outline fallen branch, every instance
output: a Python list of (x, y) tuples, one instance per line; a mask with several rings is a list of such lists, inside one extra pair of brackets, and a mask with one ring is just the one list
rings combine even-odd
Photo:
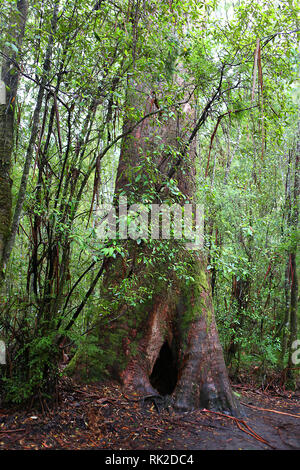
[(99, 395), (95, 393), (90, 393), (83, 390), (77, 389), (75, 389), (75, 392), (78, 393), (83, 394), (85, 397), (93, 399), (97, 399), (97, 403), (99, 404), (103, 404), (107, 402), (113, 403), (117, 400), (113, 398), (99, 397)]
[(0, 430), (0, 434), (4, 434), (18, 432), (22, 432), (26, 430), (23, 428), (19, 429), (5, 430)]
[(127, 401), (132, 402), (137, 402), (144, 401), (146, 400), (159, 398), (161, 399), (163, 398), (159, 395), (147, 395), (139, 397), (133, 398), (131, 398), (127, 396), (124, 394), (122, 394)]
[[(219, 412), (215, 412), (211, 410), (203, 409), (202, 408), (201, 412), (204, 412), (213, 413), (222, 417), (224, 417), (233, 420), (239, 429), (264, 444), (274, 449), (275, 447), (273, 446), (266, 440), (261, 436), (256, 433), (255, 431), (250, 428), (245, 421)], [(243, 428), (244, 425), (246, 429)]]
[(300, 418), (300, 415), (293, 414), (270, 409), (266, 409), (254, 406), (255, 405), (250, 405), (246, 403), (242, 402), (239, 402), (242, 404), (246, 406), (257, 410), (271, 412), (278, 414), (289, 416), (293, 417)]

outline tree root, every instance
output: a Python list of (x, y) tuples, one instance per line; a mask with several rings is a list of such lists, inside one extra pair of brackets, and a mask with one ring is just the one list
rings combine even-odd
[(227, 415), (219, 412), (211, 411), (213, 410), (202, 409), (201, 412), (213, 413), (226, 418), (233, 420), (239, 429), (247, 434), (251, 436), (260, 442), (274, 449), (276, 448), (269, 443), (269, 442), (259, 435), (251, 428), (249, 427), (245, 421), (232, 416)]

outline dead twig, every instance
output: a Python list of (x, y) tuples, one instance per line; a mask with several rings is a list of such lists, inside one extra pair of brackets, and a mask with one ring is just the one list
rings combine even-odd
[(255, 410), (271, 412), (278, 414), (289, 416), (297, 418), (300, 418), (300, 415), (293, 414), (270, 409), (266, 409), (254, 406), (255, 405), (250, 405), (246, 403), (242, 402), (239, 402), (242, 404), (250, 408), (257, 409)]
[(275, 447), (273, 446), (266, 440), (261, 436), (256, 433), (255, 431), (250, 428), (245, 421), (219, 412), (211, 411), (213, 410), (202, 409), (201, 412), (206, 412), (215, 414), (229, 419), (233, 420), (239, 429), (264, 444), (274, 449)]
[(97, 394), (87, 392), (83, 390), (77, 389), (75, 389), (75, 392), (83, 395), (88, 398), (93, 399), (97, 399), (97, 403), (99, 404), (103, 404), (107, 402), (112, 403), (116, 401), (116, 399), (112, 398), (101, 397)]
[(21, 432), (25, 431), (25, 428), (20, 428), (20, 429), (4, 430), (0, 430), (0, 434), (2, 434), (0, 435), (10, 433)]

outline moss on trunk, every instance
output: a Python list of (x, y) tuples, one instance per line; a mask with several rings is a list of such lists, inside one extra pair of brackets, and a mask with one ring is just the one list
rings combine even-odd
[(97, 381), (112, 377), (120, 382), (127, 390), (147, 394), (158, 394), (160, 389), (168, 389), (168, 384), (161, 383), (156, 390), (151, 379), (154, 368), (159, 360), (162, 349), (166, 344), (172, 353), (173, 362), (169, 367), (176, 369), (175, 387), (172, 394), (175, 407), (181, 410), (188, 410), (201, 407), (238, 413), (238, 408), (231, 391), (216, 328), (211, 299), (203, 262), (195, 255), (194, 262), (194, 282), (188, 286), (179, 283), (170, 290), (163, 293), (161, 287), (153, 295), (152, 300), (134, 309), (127, 309), (119, 320), (111, 324), (104, 325), (88, 337), (65, 370), (80, 380)]
[[(187, 267), (187, 276), (175, 277), (170, 288), (167, 281), (158, 283), (154, 286), (151, 301), (132, 308), (120, 305), (121, 316), (111, 324), (103, 323), (95, 337), (91, 359), (88, 359), (88, 344), (78, 351), (69, 367), (69, 372), (82, 374), (84, 359), (86, 364), (84, 376), (98, 380), (108, 376), (116, 378), (128, 389), (145, 394), (158, 394), (152, 374), (154, 369), (157, 380), (163, 380), (163, 369), (167, 369), (166, 360), (173, 361), (169, 368), (176, 371), (177, 377), (172, 376), (175, 386), (172, 394), (174, 406), (182, 410), (204, 407), (238, 414), (238, 408), (232, 395), (214, 318), (210, 289), (205, 270), (206, 264), (199, 251), (187, 250), (182, 245), (178, 252), (177, 263)], [(182, 155), (182, 142), (186, 142), (186, 130), (195, 126), (195, 109), (191, 100), (188, 109), (178, 110), (178, 116), (156, 116), (147, 119), (123, 140), (116, 184), (116, 199), (127, 190), (126, 196), (130, 204), (144, 200), (145, 195), (153, 202), (176, 202), (182, 205), (196, 202), (196, 185), (195, 176), (196, 144), (194, 139), (189, 148), (189, 154)], [(171, 261), (167, 259), (155, 268), (158, 275), (152, 276), (148, 265), (143, 266), (138, 260), (141, 254), (153, 255), (146, 245), (133, 242), (128, 247), (130, 263), (126, 265), (126, 274), (121, 268), (120, 261), (115, 262), (105, 275), (105, 285), (115, 285), (128, 275), (129, 266), (139, 280), (141, 287), (147, 282), (157, 282), (158, 277), (167, 278), (171, 273), (167, 268)], [(133, 83), (128, 94), (129, 105), (144, 113), (151, 109), (153, 91), (150, 83)], [(171, 175), (177, 178), (176, 185), (185, 197), (175, 201), (165, 182), (171, 180)], [(151, 163), (150, 174), (155, 173), (155, 181), (147, 175), (146, 167)], [(174, 157), (171, 148), (181, 156), (174, 167)], [(169, 390), (168, 384), (159, 383), (158, 390)], [(133, 122), (125, 122), (124, 132), (128, 131)], [(164, 91), (163, 84), (159, 98), (163, 102)], [(135, 182), (130, 180), (134, 168)], [(163, 141), (163, 150), (159, 150)]]

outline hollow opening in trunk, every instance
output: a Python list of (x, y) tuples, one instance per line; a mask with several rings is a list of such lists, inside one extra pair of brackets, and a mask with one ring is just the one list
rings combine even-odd
[(154, 365), (153, 370), (149, 378), (151, 385), (158, 391), (160, 395), (170, 395), (174, 391), (177, 381), (178, 369), (177, 371), (176, 361), (169, 345), (167, 341), (166, 341), (161, 348), (160, 352), (156, 361)]

